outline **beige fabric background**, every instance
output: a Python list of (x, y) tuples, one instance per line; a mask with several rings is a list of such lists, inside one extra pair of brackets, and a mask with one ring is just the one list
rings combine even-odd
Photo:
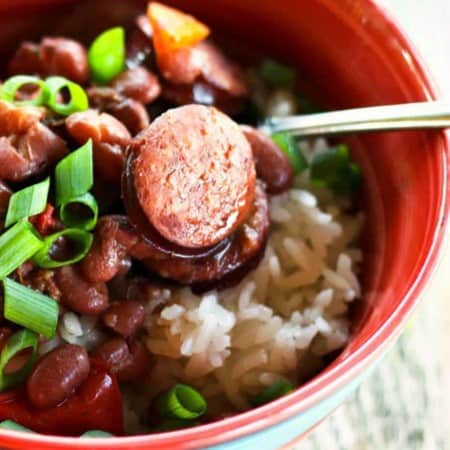
[[(375, 372), (350, 399), (306, 439), (292, 448), (296, 450), (450, 450), (450, 240), (449, 236), (444, 258), (420, 305), (406, 331)], [(425, 58), (445, 96), (450, 99), (450, 0), (379, 0), (397, 19), (408, 33)]]

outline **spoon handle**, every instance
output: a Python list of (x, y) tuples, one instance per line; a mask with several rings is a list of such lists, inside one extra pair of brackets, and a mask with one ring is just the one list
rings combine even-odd
[(277, 132), (289, 132), (294, 135), (303, 137), (361, 132), (366, 132), (431, 128), (443, 128), (450, 127), (450, 103), (441, 101), (410, 103), (396, 105), (380, 106), (352, 109), (314, 114), (283, 117), (273, 117), (266, 120), (260, 129), (270, 134)]

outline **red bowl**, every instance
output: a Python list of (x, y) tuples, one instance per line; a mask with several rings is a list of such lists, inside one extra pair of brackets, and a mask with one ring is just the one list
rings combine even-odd
[[(266, 449), (273, 448), (288, 441), (317, 423), (359, 383), (362, 377), (399, 334), (408, 316), (417, 303), (438, 260), (449, 209), (447, 194), (447, 170), (449, 159), (449, 141), (444, 132), (395, 132), (349, 138), (353, 154), (363, 168), (365, 182), (362, 196), (367, 215), (365, 238), (364, 297), (356, 314), (353, 336), (347, 347), (329, 367), (293, 393), (268, 405), (210, 425), (164, 434), (108, 439), (84, 440), (1, 431), (0, 444), (14, 448), (60, 449), (65, 448), (119, 449), (136, 448), (178, 449), (211, 447), (223, 449), (245, 448), (251, 444)], [(265, 53), (291, 62), (297, 66), (306, 86), (330, 109), (429, 100), (437, 96), (436, 90), (413, 46), (387, 14), (371, 0), (246, 0), (184, 1), (169, 2), (200, 17), (215, 29), (248, 43)], [(0, 0), (0, 49), (6, 55), (23, 37), (33, 37), (51, 30), (52, 34), (66, 32), (89, 40), (102, 27), (127, 21), (145, 5), (144, 1), (127, 1), (17, 0), (13, 2)]]

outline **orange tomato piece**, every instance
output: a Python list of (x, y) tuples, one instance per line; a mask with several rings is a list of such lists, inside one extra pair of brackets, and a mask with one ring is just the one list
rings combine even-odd
[(174, 51), (184, 48), (193, 46), (207, 37), (210, 33), (210, 29), (192, 16), (184, 13), (178, 10), (156, 2), (150, 2), (148, 6), (147, 13), (148, 18), (153, 29), (153, 41), (155, 49), (157, 55), (163, 53)]

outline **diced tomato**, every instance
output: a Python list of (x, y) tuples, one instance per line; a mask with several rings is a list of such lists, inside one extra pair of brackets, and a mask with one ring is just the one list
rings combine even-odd
[(153, 42), (156, 54), (174, 51), (179, 49), (193, 46), (206, 38), (209, 34), (210, 30), (207, 26), (191, 16), (175, 9), (156, 2), (150, 2), (148, 6), (147, 13), (148, 18), (153, 29)]
[(55, 228), (56, 222), (53, 216), (54, 210), (55, 209), (49, 202), (46, 206), (45, 210), (41, 213), (30, 218), (30, 221), (35, 227), (40, 234), (44, 236), (48, 235)]
[(115, 435), (123, 435), (122, 399), (116, 377), (106, 371), (103, 363), (95, 359), (91, 359), (91, 371), (87, 379), (73, 396), (58, 407), (41, 410), (35, 408), (29, 403), (24, 388), (0, 394), (0, 421), (10, 419), (34, 431), (49, 434), (78, 436), (86, 431), (95, 429), (109, 432)]

